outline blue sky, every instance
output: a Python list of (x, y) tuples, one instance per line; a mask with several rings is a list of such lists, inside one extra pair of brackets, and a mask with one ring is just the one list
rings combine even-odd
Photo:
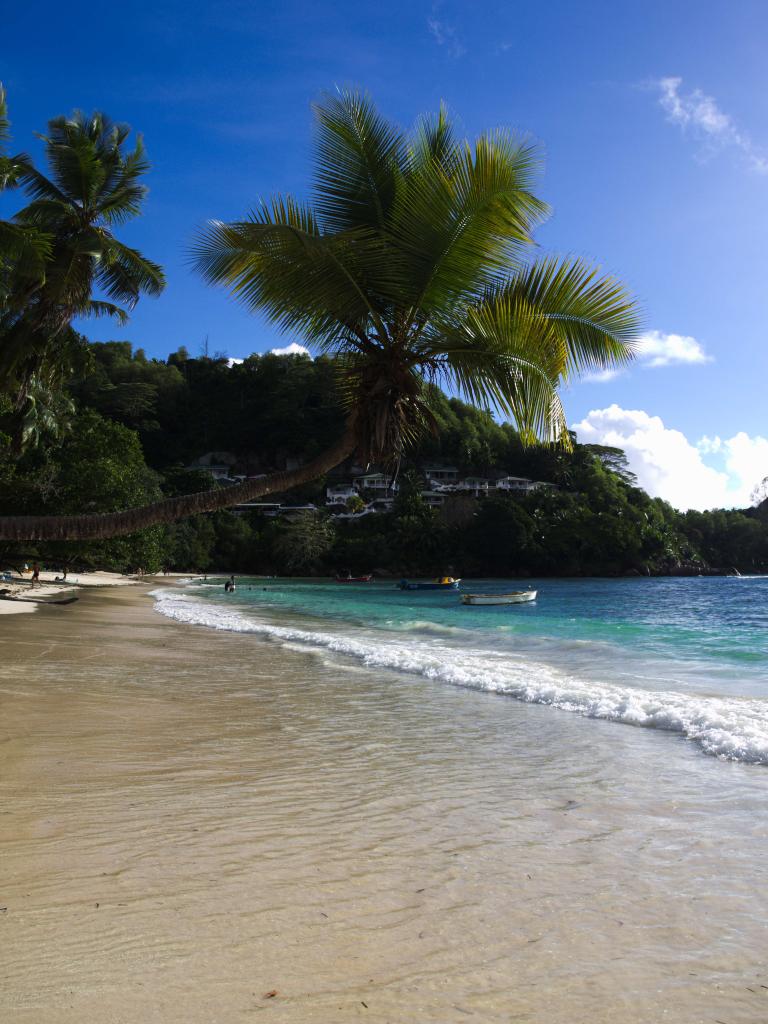
[(153, 166), (146, 216), (125, 229), (126, 239), (166, 266), (170, 286), (161, 299), (142, 301), (125, 330), (94, 322), (85, 329), (92, 339), (127, 338), (159, 357), (183, 344), (196, 354), (207, 334), (210, 348), (237, 357), (299, 339), (285, 338), (191, 275), (184, 254), (195, 228), (208, 218), (237, 219), (261, 196), (278, 190), (306, 192), (310, 175), (312, 98), (337, 84), (364, 86), (388, 115), (406, 125), (444, 99), (469, 137), (498, 124), (530, 131), (544, 146), (547, 167), (539, 191), (555, 211), (537, 237), (546, 249), (583, 254), (624, 279), (641, 299), (649, 332), (641, 362), (624, 376), (573, 384), (564, 395), (569, 418), (583, 438), (625, 445), (644, 486), (680, 505), (740, 504), (768, 470), (764, 391), (768, 372), (765, 305), (768, 256), (764, 236), (768, 198), (768, 62), (764, 61), (768, 7), (762, 0), (620, 3), (599, 0), (523, 2), (420, 2), (261, 3), (241, 1), (103, 5), (96, 20), (93, 5), (43, 2), (4, 13), (0, 76), (8, 89), (16, 146), (36, 152), (32, 133), (58, 112), (98, 108), (142, 131)]

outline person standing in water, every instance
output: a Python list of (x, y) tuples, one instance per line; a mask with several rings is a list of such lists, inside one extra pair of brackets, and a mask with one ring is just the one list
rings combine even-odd
[(225, 584), (225, 592), (229, 593), (235, 591), (235, 578), (232, 574), (229, 579)]

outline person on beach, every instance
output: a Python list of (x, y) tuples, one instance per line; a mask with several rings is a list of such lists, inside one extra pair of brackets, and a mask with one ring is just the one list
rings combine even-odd
[(39, 583), (40, 567), (38, 563), (34, 561), (32, 569), (32, 585), (34, 588), (35, 584)]

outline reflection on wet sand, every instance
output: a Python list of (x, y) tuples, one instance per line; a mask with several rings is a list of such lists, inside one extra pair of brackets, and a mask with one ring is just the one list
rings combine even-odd
[(57, 1024), (246, 1021), (257, 1011), (287, 1022), (517, 1020), (533, 1022), (762, 1021), (768, 1018), (765, 770), (711, 760), (662, 734), (623, 729), (419, 679), (365, 670), (245, 636), (178, 625), (153, 613), (145, 589), (132, 588), (0, 622), (0, 976), (0, 1017), (14, 1024)]

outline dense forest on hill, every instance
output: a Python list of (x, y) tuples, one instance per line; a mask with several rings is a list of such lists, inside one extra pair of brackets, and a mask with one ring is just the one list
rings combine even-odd
[[(587, 575), (686, 572), (736, 568), (745, 573), (768, 566), (768, 522), (763, 509), (680, 513), (637, 487), (620, 450), (576, 444), (572, 453), (551, 445), (524, 447), (514, 428), (433, 388), (429, 399), (438, 427), (399, 468), (400, 490), (391, 512), (354, 519), (332, 518), (323, 510), (289, 519), (270, 519), (256, 513), (217, 512), (167, 527), (154, 527), (132, 537), (96, 542), (51, 542), (41, 546), (5, 544), (0, 550), (4, 563), (36, 555), (54, 564), (103, 565), (118, 569), (175, 569), (278, 573), (327, 573), (340, 569), (398, 574), (525, 575)], [(28, 409), (20, 457), (12, 433), (13, 409), (0, 406), (0, 514), (66, 513), (72, 511), (111, 511), (212, 484), (206, 470), (187, 468), (205, 453), (223, 451), (237, 458), (235, 472), (253, 475), (309, 459), (339, 436), (344, 420), (333, 359), (296, 356), (256, 355), (233, 365), (224, 357), (192, 357), (182, 348), (165, 361), (150, 359), (126, 342), (82, 343), (82, 357), (63, 390), (40, 387)], [(447, 502), (442, 512), (429, 508), (421, 496), (423, 465), (434, 462), (454, 465), (464, 474), (525, 476), (557, 485), (519, 497), (502, 494)], [(327, 480), (320, 479), (287, 499), (322, 504)], [(333, 478), (349, 480), (350, 466), (342, 466)]]

